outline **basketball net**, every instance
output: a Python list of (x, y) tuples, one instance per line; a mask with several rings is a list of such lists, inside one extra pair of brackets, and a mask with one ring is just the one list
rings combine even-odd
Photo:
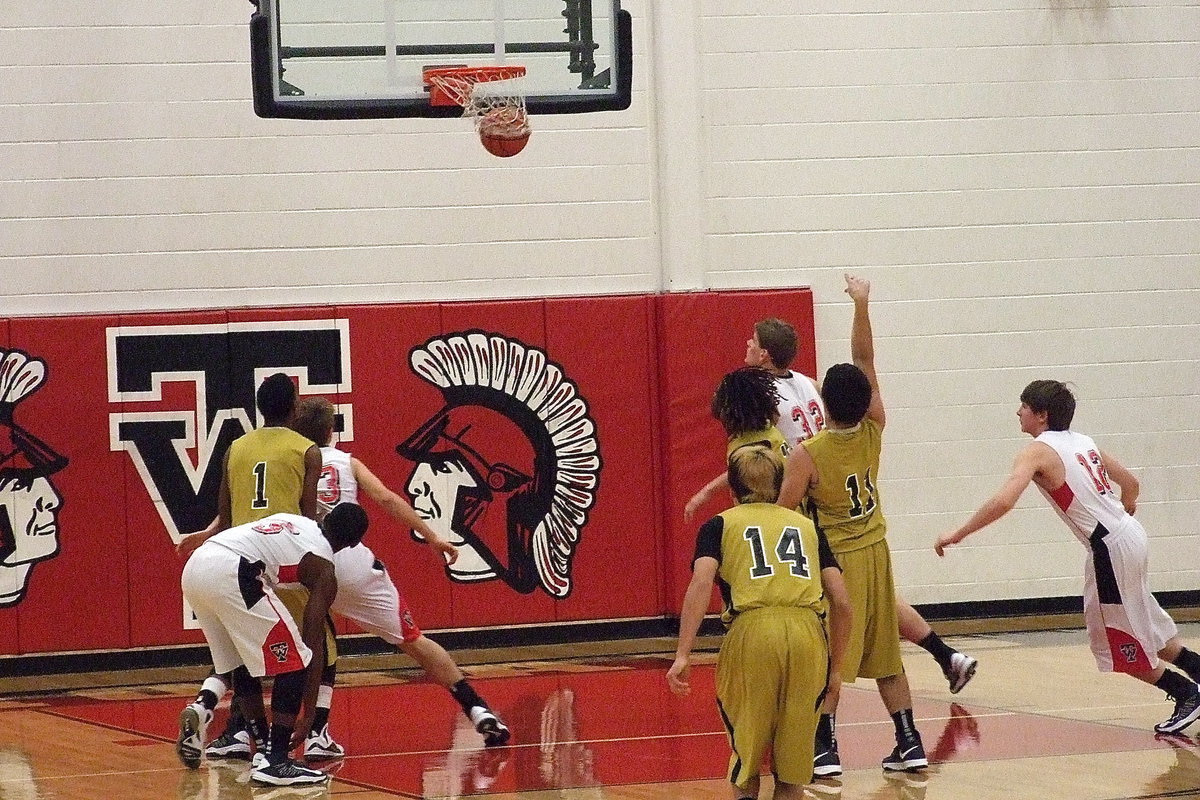
[(524, 88), (525, 66), (496, 66), (492, 67), (440, 68), (426, 70), (424, 77), (430, 87), (432, 105), (460, 105), (463, 109), (463, 117), (473, 119), (477, 132), (484, 126), (488, 134), (514, 139), (528, 136), (531, 131), (525, 101)]

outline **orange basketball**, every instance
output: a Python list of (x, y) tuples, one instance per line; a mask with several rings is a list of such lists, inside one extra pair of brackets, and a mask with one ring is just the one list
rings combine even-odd
[(500, 107), (487, 112), (479, 121), (478, 130), (481, 142), (488, 152), (499, 157), (511, 157), (522, 151), (530, 137), (531, 131), (526, 114), (522, 110), (509, 107)]

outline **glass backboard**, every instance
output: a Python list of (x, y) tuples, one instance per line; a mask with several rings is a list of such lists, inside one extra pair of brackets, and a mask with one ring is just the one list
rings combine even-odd
[(461, 115), (461, 107), (432, 105), (423, 74), (429, 67), (516, 64), (527, 67), (523, 89), (529, 114), (554, 114), (626, 109), (630, 105), (632, 62), (632, 25), (629, 13), (620, 9), (620, 0), (259, 0), (251, 21), (252, 66), (255, 112), (262, 117), (326, 119), (417, 116), (440, 117)]

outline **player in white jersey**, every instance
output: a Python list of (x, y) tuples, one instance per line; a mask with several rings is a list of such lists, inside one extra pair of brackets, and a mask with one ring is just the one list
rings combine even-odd
[[(1018, 413), (1022, 432), (1035, 438), (1017, 456), (1010, 476), (998, 492), (984, 504), (961, 527), (938, 538), (934, 547), (939, 556), (969, 535), (999, 519), (1014, 507), (1022, 492), (1031, 482), (1036, 484), (1087, 551), (1084, 581), (1084, 614), (1093, 654), (1099, 670), (1122, 672), (1164, 690), (1176, 702), (1172, 715), (1154, 728), (1161, 733), (1179, 733), (1200, 717), (1200, 656), (1182, 645), (1175, 624), (1150, 592), (1147, 573), (1148, 547), (1146, 532), (1133, 516), (1140, 487), (1137, 479), (1116, 458), (1098, 448), (1091, 438), (1070, 430), (1076, 402), (1069, 388), (1059, 381), (1037, 379), (1024, 388)], [(1167, 661), (1188, 675), (1166, 668)]]
[(776, 425), (792, 447), (810, 438), (825, 427), (825, 411), (816, 382), (807, 376), (786, 368), (780, 369), (764, 362), (761, 366), (772, 373), (779, 397), (778, 408), (779, 417)]
[[(323, 782), (326, 774), (297, 765), (288, 757), (295, 728), (307, 729), (313, 715), (324, 656), (324, 621), (337, 590), (333, 561), (335, 552), (358, 544), (367, 528), (366, 516), (357, 504), (345, 504), (344, 509), (327, 515), (321, 524), (294, 514), (277, 514), (214, 534), (191, 554), (181, 576), (183, 596), (194, 612), (207, 641), (217, 673), (231, 673), (237, 697), (251, 719), (264, 720), (261, 678), (274, 677), (269, 753), (250, 774), (252, 780), (279, 786)], [(199, 766), (204, 731), (212, 711), (198, 700), (183, 709), (177, 751), (185, 766), (194, 769)], [(284, 584), (302, 585), (311, 594), (300, 630), (274, 590)]]
[[(369, 548), (361, 544), (335, 553), (334, 560), (339, 589), (331, 610), (402, 650), (450, 693), (489, 747), (503, 745), (511, 736), (508, 728), (471, 685), (447, 651), (420, 631), (406, 602), (383, 565)], [(358, 459), (330, 444), (334, 428), (334, 407), (326, 398), (316, 397), (301, 400), (293, 428), (319, 444), (323, 463), (317, 493), (319, 514), (347, 502), (357, 502), (360, 490), (406, 527), (416, 532), (453, 564), (458, 550), (429, 526), (404, 499), (392, 491)], [(329, 668), (318, 702), (318, 714), (305, 748), (306, 758), (339, 756), (341, 748), (329, 736), (327, 726), (334, 674)]]
[[(789, 368), (798, 354), (799, 341), (794, 326), (776, 317), (756, 322), (746, 344), (745, 365), (768, 370), (774, 377), (778, 395), (776, 427), (792, 449), (825, 428), (825, 411), (819, 387), (813, 379)], [(897, 594), (896, 605), (900, 634), (903, 638), (925, 649), (935, 658), (948, 682), (951, 693), (958, 693), (973, 677), (977, 668), (977, 659), (958, 651), (944, 642), (915, 608)], [(691, 522), (704, 504), (728, 491), (726, 473), (722, 472), (687, 501), (684, 512), (685, 521)], [(870, 338), (869, 320), (866, 320), (866, 336)]]

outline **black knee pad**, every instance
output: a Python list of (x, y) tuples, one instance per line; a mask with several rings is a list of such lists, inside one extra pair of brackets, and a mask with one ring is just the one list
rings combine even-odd
[(235, 695), (247, 695), (252, 696), (257, 695), (261, 697), (262, 693), (262, 683), (261, 679), (250, 675), (244, 664), (236, 668), (231, 674), (231, 680)]

